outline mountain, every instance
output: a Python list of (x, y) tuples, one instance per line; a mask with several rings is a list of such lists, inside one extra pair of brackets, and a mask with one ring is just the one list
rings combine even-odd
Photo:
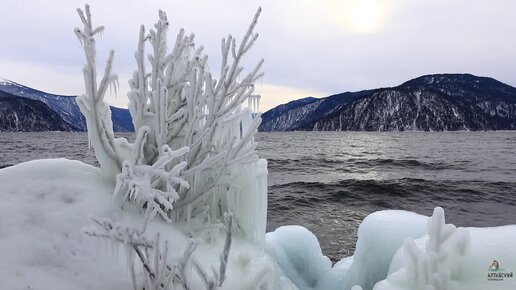
[(77, 129), (64, 122), (58, 114), (50, 109), (46, 104), (40, 101), (22, 98), (0, 91), (0, 132), (5, 131), (15, 132), (22, 131), (72, 131)]
[(263, 120), (259, 130), (264, 131), (291, 131), (295, 130), (324, 131), (418, 131), (497, 130), (516, 130), (516, 88), (510, 86), (491, 78), (474, 76), (469, 74), (438, 74), (423, 76), (406, 82), (396, 87), (371, 90), (335, 95), (304, 105), (287, 110), (280, 106), (270, 110), (262, 115)]
[(273, 119), (289, 111), (302, 106), (318, 101), (318, 99), (313, 97), (307, 97), (302, 99), (296, 100), (277, 106), (274, 110), (270, 110), (263, 114), (261, 118)]
[(113, 130), (116, 132), (134, 132), (134, 126), (132, 122), (132, 118), (130, 114), (128, 109), (126, 109), (110, 106), (112, 123), (113, 123)]
[(311, 97), (290, 102), (276, 107), (262, 114), (262, 122), (259, 128), (260, 131), (290, 131), (305, 127), (307, 124), (325, 117), (337, 110), (350, 101), (356, 98), (369, 94), (370, 91), (363, 91), (354, 93), (349, 92), (333, 95), (322, 99), (318, 99)]
[[(4, 79), (0, 78), (0, 92), (4, 92), (15, 96), (42, 102), (48, 106), (53, 111), (57, 113), (62, 120), (70, 125), (74, 130), (81, 131), (86, 131), (86, 122), (84, 117), (81, 113), (79, 108), (75, 100), (76, 96), (66, 96), (50, 94)], [(128, 110), (110, 106), (113, 120), (113, 125), (114, 131), (125, 132), (133, 132), (134, 128), (132, 123), (130, 114)]]

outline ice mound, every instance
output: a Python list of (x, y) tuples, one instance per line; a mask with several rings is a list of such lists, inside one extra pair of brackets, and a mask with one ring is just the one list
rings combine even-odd
[[(31, 161), (0, 170), (0, 253), (0, 289), (75, 290), (87, 289), (104, 290), (133, 289), (127, 268), (127, 262), (124, 248), (100, 239), (81, 234), (81, 228), (92, 225), (91, 216), (107, 217), (121, 223), (135, 223), (142, 219), (134, 212), (116, 205), (112, 198), (112, 194), (114, 185), (102, 178), (99, 169), (81, 162), (61, 159)], [(257, 288), (273, 290), (278, 289), (293, 290), (297, 289), (284, 275), (272, 258), (259, 248), (243, 240), (235, 238), (231, 249), (227, 271), (227, 279), (224, 285), (225, 290), (240, 290)], [(156, 221), (149, 225), (149, 233), (161, 232), (164, 239), (168, 239), (172, 257), (182, 254), (189, 238), (184, 231), (167, 224)], [(197, 261), (207, 266), (218, 266), (220, 253), (223, 246), (223, 238), (213, 243), (202, 242), (195, 253)], [(200, 282), (193, 281), (193, 285), (199, 286)]]
[(266, 235), (266, 241), (267, 247), (271, 254), (276, 260), (283, 270), (286, 275), (297, 285), (300, 290), (315, 289), (325, 275), (331, 268), (331, 262), (329, 258), (323, 255), (317, 238), (306, 228), (299, 226), (283, 226)]
[(115, 259), (107, 258), (102, 259), (99, 244), (80, 234), (81, 227), (90, 224), (89, 215), (93, 214), (113, 216), (121, 212), (111, 206), (112, 202), (111, 197), (112, 185), (103, 181), (99, 169), (76, 161), (58, 160), (36, 160), (0, 170), (0, 253), (0, 273), (1, 289), (129, 289), (131, 285), (123, 266), (118, 264)]
[(383, 280), (387, 276), (392, 259), (395, 254), (402, 245), (406, 238), (418, 238), (426, 234), (426, 224), (428, 217), (407, 211), (395, 210), (386, 210), (373, 213), (367, 216), (359, 227), (358, 234), (358, 239), (353, 259), (345, 278), (343, 289), (351, 289), (352, 286), (357, 285), (361, 286), (365, 290), (371, 290), (377, 281)]
[(516, 250), (514, 246), (516, 239), (516, 226), (509, 226), (486, 228), (458, 228), (450, 224), (445, 224), (443, 208), (435, 208), (433, 216), (429, 219), (427, 227), (427, 235), (416, 240), (407, 239), (396, 254), (391, 264), (388, 278), (375, 285), (374, 290), (469, 290), (498, 289), (503, 290), (516, 289), (516, 281), (512, 275), (516, 267)]
[(317, 238), (308, 230), (300, 226), (286, 226), (278, 228), (273, 233), (268, 233), (266, 239), (268, 249), (272, 256), (276, 259), (286, 275), (301, 289), (334, 290), (350, 289), (355, 285), (359, 285), (366, 289), (372, 289), (375, 283), (386, 278), (388, 273), (391, 262), (398, 249), (402, 246), (405, 238), (419, 238), (425, 234), (427, 217), (406, 211), (388, 210), (374, 213), (368, 216), (360, 226), (358, 233), (359, 238), (354, 256), (342, 259), (332, 267), (329, 259), (323, 255)]

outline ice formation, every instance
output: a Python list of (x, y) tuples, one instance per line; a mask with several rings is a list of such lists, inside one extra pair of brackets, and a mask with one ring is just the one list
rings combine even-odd
[(372, 289), (375, 283), (386, 278), (388, 273), (392, 258), (403, 243), (406, 238), (418, 238), (424, 235), (426, 232), (425, 228), (427, 217), (413, 213), (404, 211), (389, 210), (376, 212), (366, 217), (360, 226), (358, 232), (358, 238), (352, 264), (350, 266), (344, 281), (345, 289), (350, 289), (353, 285), (358, 285), (366, 289)]
[(267, 246), (268, 250), (282, 268), (287, 276), (297, 285), (300, 290), (319, 289), (318, 287), (324, 277), (324, 273), (331, 269), (331, 261), (325, 256), (323, 256), (318, 240), (312, 233), (305, 228), (300, 226), (284, 226), (277, 229), (273, 232), (267, 234)]
[[(457, 228), (453, 225), (445, 223), (443, 208), (436, 208), (432, 217), (428, 220), (427, 233), (428, 237), (424, 251), (419, 249), (413, 239), (406, 239), (402, 247), (403, 255), (403, 270), (396, 274), (393, 273), (389, 282), (404, 286), (408, 289), (421, 289), (436, 290), (457, 289), (457, 281), (453, 281), (461, 278), (462, 267), (459, 266), (462, 259), (467, 253), (470, 245), (470, 236), (468, 230), (461, 228)], [(374, 288), (381, 289), (388, 283), (381, 283)], [(386, 289), (390, 289), (387, 285)]]
[[(89, 5), (85, 10), (77, 9), (84, 28), (74, 30), (84, 48), (86, 59), (84, 74), (86, 93), (78, 98), (78, 104), (87, 121), (89, 137), (104, 176), (109, 179), (116, 177), (115, 195), (121, 196), (123, 201), (135, 202), (144, 212), (142, 226), (116, 224), (109, 219), (95, 219), (96, 227), (85, 230), (88, 235), (107, 238), (124, 244), (129, 252), (128, 261), (135, 255), (139, 258), (144, 275), (144, 283), (147, 289), (167, 289), (178, 286), (189, 289), (193, 282), (185, 267), (191, 263), (206, 289), (220, 289), (224, 281), (231, 243), (235, 231), (259, 247), (263, 247), (266, 221), (266, 161), (258, 159), (254, 137), (261, 120), (258, 110), (258, 96), (254, 94), (254, 82), (262, 76), (260, 70), (263, 60), (246, 76), (242, 77), (241, 61), (259, 36), (254, 31), (260, 11), (256, 15), (239, 45), (231, 35), (222, 40), (222, 60), (219, 81), (213, 79), (207, 68), (207, 56), (203, 54), (203, 48), (195, 46), (194, 35), (186, 35), (182, 29), (169, 53), (167, 35), (169, 23), (165, 13), (159, 10), (158, 21), (148, 33), (142, 25), (135, 55), (137, 67), (130, 82), (129, 106), (136, 132), (136, 140), (132, 145), (124, 139), (115, 139), (107, 104), (102, 100), (109, 85), (117, 86), (117, 76), (111, 73), (114, 53), (110, 52), (102, 80), (97, 84), (95, 36), (103, 31), (104, 27), (93, 27)], [(168, 243), (160, 244), (160, 237), (149, 238), (146, 232), (148, 225), (156, 216), (175, 224), (185, 224), (192, 237), (182, 258), (175, 262), (167, 261)], [(192, 256), (199, 244), (198, 238), (216, 239), (222, 227), (226, 233), (225, 246), (220, 259), (219, 271), (213, 271), (211, 276)], [(147, 42), (153, 50), (147, 58), (151, 68), (148, 73), (145, 52)], [(131, 265), (132, 282), (136, 289), (138, 284), (134, 269)]]
[[(440, 208), (436, 208), (432, 217), (428, 219), (427, 232), (425, 236), (415, 240), (408, 239), (395, 255), (390, 266), (389, 274), (386, 279), (376, 284), (374, 290), (440, 290), (444, 289), (455, 290), (470, 290), (493, 289), (507, 290), (516, 288), (516, 281), (513, 277), (514, 269), (516, 269), (516, 250), (513, 245), (516, 238), (516, 225), (488, 228), (458, 228), (450, 224), (445, 224), (444, 211)], [(489, 267), (496, 259), (497, 263), (503, 263), (503, 267), (495, 270)]]
[(358, 231), (358, 239), (354, 256), (343, 259), (332, 267), (327, 257), (323, 256), (320, 246), (315, 236), (305, 228), (298, 226), (282, 227), (271, 233), (267, 233), (267, 249), (278, 262), (286, 275), (301, 289), (334, 290), (349, 290), (356, 285), (371, 290), (376, 282), (383, 280), (387, 276), (392, 259), (406, 238), (419, 238), (426, 233), (425, 226), (427, 217), (413, 213), (404, 211), (389, 210), (374, 213), (365, 218)]
[[(254, 137), (261, 120), (258, 110), (259, 96), (254, 94), (254, 82), (263, 75), (260, 71), (263, 59), (243, 78), (240, 63), (259, 36), (254, 31), (261, 9), (257, 12), (240, 44), (231, 36), (222, 40), (222, 60), (219, 80), (213, 79), (207, 67), (207, 56), (203, 54), (203, 48), (195, 46), (193, 34), (187, 35), (181, 29), (170, 52), (168, 48), (167, 35), (169, 23), (166, 14), (160, 10), (158, 22), (147, 33), (145, 27), (141, 26), (135, 56), (137, 67), (130, 82), (129, 107), (136, 132), (136, 141), (131, 144), (126, 139), (114, 137), (108, 106), (103, 100), (107, 87), (117, 85), (118, 78), (112, 71), (114, 52), (110, 52), (104, 74), (97, 85), (95, 36), (104, 30), (103, 26), (94, 28), (90, 10), (87, 4), (85, 10), (77, 9), (84, 28), (74, 30), (84, 49), (87, 63), (83, 69), (86, 93), (77, 99), (79, 107), (86, 118), (89, 136), (104, 177), (112, 180), (116, 178), (115, 196), (121, 197), (121, 202), (134, 202), (143, 214), (141, 225), (123, 225), (106, 218), (96, 218), (94, 227), (85, 229), (84, 233), (123, 244), (128, 250), (128, 262), (138, 258), (143, 274), (143, 284), (146, 289), (191, 289), (195, 283), (188, 265), (193, 265), (193, 269), (207, 290), (222, 288), (225, 279), (229, 253), (234, 235), (240, 235), (260, 248), (264, 246), (267, 198), (266, 161), (258, 159)], [(156, 216), (167, 222), (184, 226), (191, 236), (181, 260), (169, 259), (168, 240), (161, 239), (159, 234), (153, 237), (146, 232), (149, 225)], [(202, 239), (211, 242), (221, 235), (225, 231), (225, 244), (217, 271), (208, 272), (193, 256)], [(134, 265), (130, 262), (131, 279), (135, 289), (141, 286)], [(152, 50), (146, 60), (145, 49), (147, 42)], [(261, 287), (257, 280), (254, 287)]]
[[(326, 263), (316, 239), (308, 230), (298, 226), (283, 227), (267, 235), (267, 247), (272, 256), (277, 260), (286, 276), (294, 282), (299, 289), (336, 290), (467, 290), (498, 289), (505, 290), (516, 289), (516, 280), (513, 275), (516, 264), (516, 250), (513, 245), (516, 238), (516, 225), (488, 228), (458, 228), (445, 222), (443, 208), (436, 208), (431, 218), (407, 211), (389, 210), (376, 212), (368, 216), (360, 226), (356, 248), (354, 256), (343, 259), (331, 267)], [(497, 265), (503, 263), (503, 267), (496, 269), (490, 267), (495, 259)]]
[[(166, 219), (176, 222), (185, 222), (192, 227), (203, 227), (208, 223), (220, 221), (229, 208), (234, 208), (232, 195), (255, 195), (257, 189), (264, 190), (265, 186), (257, 186), (252, 180), (265, 180), (261, 177), (266, 170), (266, 163), (258, 159), (254, 137), (261, 120), (257, 107), (259, 96), (254, 94), (254, 82), (262, 76), (260, 70), (263, 59), (244, 77), (241, 61), (259, 36), (254, 31), (260, 11), (255, 16), (239, 45), (231, 35), (222, 41), (222, 60), (219, 80), (213, 79), (207, 68), (207, 56), (203, 54), (203, 48), (195, 46), (194, 35), (186, 35), (184, 29), (180, 31), (170, 52), (167, 43), (168, 21), (166, 14), (160, 10), (158, 21), (148, 33), (141, 27), (135, 56), (137, 67), (130, 82), (129, 106), (136, 132), (136, 140), (132, 145), (127, 140), (114, 138), (109, 112), (103, 98), (109, 84), (116, 87), (117, 77), (112, 72), (114, 52), (110, 52), (104, 74), (98, 85), (96, 79), (96, 57), (95, 38), (105, 27), (93, 27), (90, 10), (87, 5), (85, 11), (78, 9), (84, 28), (74, 30), (84, 47), (87, 62), (83, 70), (86, 87), (86, 93), (78, 98), (78, 103), (87, 121), (90, 140), (104, 175), (110, 180), (122, 172), (123, 178), (119, 176), (117, 181), (127, 185), (132, 177), (142, 179), (148, 171), (152, 190), (173, 191), (175, 196), (168, 195), (169, 202), (156, 201), (165, 208)], [(253, 215), (254, 224), (250, 223), (251, 218), (242, 217), (245, 222), (240, 222), (240, 213), (235, 213), (237, 224), (247, 224), (241, 228), (250, 240), (264, 241), (265, 211), (261, 211), (261, 216)], [(186, 182), (170, 184), (162, 176), (176, 176)], [(168, 159), (163, 167), (163, 159), (176, 150), (185, 153), (174, 159)], [(249, 178), (243, 176), (241, 168), (250, 167)], [(177, 164), (183, 164), (181, 172), (171, 173)], [(125, 185), (117, 188), (128, 191), (121, 196), (130, 196), (127, 192), (133, 190)], [(249, 179), (250, 184), (235, 184), (235, 180)], [(260, 200), (254, 197), (237, 199), (259, 201), (266, 204), (265, 198)], [(150, 55), (145, 55), (146, 43), (153, 49)], [(161, 165), (160, 172), (151, 171)], [(146, 57), (149, 61), (150, 68), (148, 73)], [(259, 192), (259, 196), (266, 196), (266, 192)]]
[[(62, 159), (28, 161), (27, 162), (0, 170), (0, 248), (0, 289), (77, 290), (107, 290), (132, 289), (132, 283), (128, 272), (126, 251), (122, 243), (113, 242), (109, 239), (100, 239), (81, 234), (80, 229), (87, 225), (93, 225), (89, 216), (105, 217), (117, 225), (141, 225), (141, 215), (127, 204), (122, 208), (112, 200), (113, 184), (104, 179), (99, 169), (81, 162)], [(223, 288), (227, 290), (275, 289), (296, 290), (295, 286), (283, 275), (281, 270), (272, 258), (255, 245), (235, 236), (231, 244)], [(190, 235), (181, 228), (158, 220), (148, 224), (147, 235), (153, 237), (160, 232), (160, 243), (168, 241), (168, 255), (171, 262), (181, 259), (190, 242)], [(220, 256), (224, 252), (225, 236), (210, 243), (200, 242), (192, 256), (197, 262), (208, 270), (208, 276), (212, 276), (211, 267), (219, 272)], [(196, 275), (192, 275), (192, 289), (204, 289), (203, 281)], [(187, 265), (186, 271), (195, 271), (192, 265)]]

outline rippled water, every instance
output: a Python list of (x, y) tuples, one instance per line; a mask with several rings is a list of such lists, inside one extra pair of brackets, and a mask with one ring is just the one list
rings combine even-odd
[(402, 209), (430, 215), (435, 206), (445, 207), (448, 220), (460, 226), (491, 226), (516, 223), (516, 132), (315, 132), (292, 132), (288, 133), (269, 133), (259, 135), (261, 155), (269, 159), (269, 230), (283, 224), (302, 224), (315, 233), (321, 241), (324, 252), (334, 259), (352, 254), (356, 240), (356, 231), (361, 220), (371, 212), (384, 209)]
[[(320, 239), (324, 252), (334, 260), (352, 254), (356, 240), (356, 231), (361, 220), (370, 213), (382, 209), (403, 209), (429, 215), (435, 206), (444, 206), (448, 220), (460, 226), (491, 226), (516, 223), (516, 132), (395, 132), (291, 132), (287, 133), (258, 133), (259, 155), (269, 160), (269, 213), (268, 231), (281, 225), (300, 224), (314, 232)], [(86, 133), (57, 133), (0, 133), (0, 167), (11, 165), (34, 159), (64, 157), (96, 165), (92, 151), (88, 149)]]

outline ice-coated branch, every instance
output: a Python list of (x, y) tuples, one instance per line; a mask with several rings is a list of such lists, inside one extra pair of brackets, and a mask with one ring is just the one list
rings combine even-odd
[(213, 290), (222, 289), (223, 284), (226, 278), (226, 271), (228, 262), (229, 254), (232, 242), (233, 236), (233, 214), (228, 212), (225, 216), (224, 228), (226, 236), (224, 247), (222, 252), (219, 258), (220, 264), (217, 272), (213, 267), (211, 277), (200, 264), (196, 259), (192, 259), (192, 263), (194, 268), (203, 282), (207, 290)]
[(179, 197), (175, 187), (184, 188), (189, 188), (189, 184), (185, 180), (180, 177), (180, 173), (186, 166), (186, 162), (181, 162), (174, 165), (170, 164), (188, 151), (189, 149), (187, 146), (177, 150), (171, 150), (168, 145), (164, 145), (162, 150), (163, 154), (152, 166), (146, 165), (131, 164), (128, 160), (123, 162), (122, 171), (117, 177), (117, 183), (114, 192), (114, 196), (123, 195), (123, 200), (135, 201), (140, 207), (145, 208), (145, 222), (152, 220), (158, 214), (167, 221), (171, 221), (168, 216), (168, 212), (173, 210), (174, 203)]
[(169, 289), (174, 280), (179, 284), (184, 286), (183, 289), (191, 289), (185, 279), (185, 268), (188, 263), (195, 248), (190, 249), (176, 264), (169, 265), (167, 261), (168, 255), (168, 242), (161, 243), (159, 234), (151, 241), (145, 237), (145, 232), (140, 231), (130, 227), (126, 227), (114, 223), (108, 219), (101, 219), (93, 218), (97, 227), (89, 227), (82, 230), (82, 232), (90, 236), (106, 238), (114, 242), (122, 243), (127, 249), (127, 257), (134, 289), (140, 289), (136, 280), (134, 265), (134, 253), (137, 256), (143, 268), (145, 289), (151, 289), (156, 290)]
[(133, 228), (124, 226), (120, 224), (114, 223), (110, 220), (105, 218), (100, 218), (92, 217), (92, 219), (96, 225), (95, 227), (87, 227), (83, 228), (82, 232), (87, 235), (91, 236), (107, 238), (115, 242), (128, 243), (140, 247), (152, 247), (152, 242), (148, 240), (143, 236), (143, 232), (137, 230)]
[[(253, 120), (251, 111), (242, 110), (242, 104), (252, 93), (254, 87), (250, 81), (256, 74), (259, 69), (260, 63), (250, 76), (245, 78), (238, 84), (235, 72), (242, 56), (245, 52), (241, 50), (236, 54), (230, 69), (227, 62), (230, 45), (225, 45), (223, 40), (223, 57), (221, 82), (213, 82), (210, 75), (206, 77), (207, 89), (205, 93), (209, 95), (206, 105), (207, 114), (201, 115), (202, 127), (196, 131), (190, 130), (186, 136), (193, 136), (190, 140), (191, 145), (202, 144), (198, 146), (193, 146), (187, 160), (189, 165), (185, 171), (205, 172), (216, 168), (221, 172), (225, 172), (233, 165), (239, 163), (252, 162), (257, 159), (252, 140), (255, 134), (255, 130), (262, 120), (258, 115)], [(189, 204), (198, 200), (204, 195), (208, 195), (209, 191), (185, 192), (181, 197), (182, 204)], [(220, 159), (220, 162), (213, 162), (211, 166), (207, 166), (209, 159)], [(246, 127), (246, 119), (252, 119), (251, 124)], [(218, 179), (213, 179), (212, 185), (217, 185)], [(192, 115), (199, 115), (199, 111), (194, 111)], [(210, 184), (206, 184), (203, 188), (211, 188)], [(241, 89), (230, 91), (234, 86)], [(243, 43), (247, 43), (248, 38), (244, 37)], [(250, 25), (251, 32), (255, 25)], [(195, 140), (197, 136), (203, 138)]]
[(104, 30), (103, 26), (93, 28), (91, 13), (88, 5), (86, 5), (85, 10), (77, 9), (80, 18), (84, 26), (82, 30), (78, 28), (74, 30), (76, 35), (83, 46), (86, 59), (86, 64), (83, 69), (86, 92), (76, 99), (81, 112), (85, 117), (87, 122), (89, 141), (94, 147), (96, 156), (100, 164), (105, 176), (113, 178), (120, 171), (123, 159), (120, 155), (116, 146), (112, 126), (111, 115), (109, 107), (104, 101), (104, 96), (108, 87), (112, 86), (116, 89), (118, 82), (118, 77), (112, 73), (112, 68), (114, 55), (114, 51), (110, 52), (106, 65), (104, 74), (98, 86), (97, 83), (96, 60), (96, 45), (95, 36)]
[(229, 256), (229, 252), (231, 247), (233, 235), (233, 213), (229, 213), (225, 215), (225, 224), (226, 238), (224, 246), (223, 252), (220, 257), (219, 278), (219, 282), (218, 286), (221, 288), (226, 278), (226, 272), (228, 261)]
[(145, 34), (145, 27), (141, 24), (137, 49), (135, 53), (135, 57), (137, 68), (133, 74), (133, 78), (129, 82), (131, 90), (128, 94), (129, 100), (129, 109), (131, 113), (133, 124), (135, 128), (140, 128), (144, 126), (149, 125), (145, 119), (152, 116), (149, 111), (149, 106), (147, 103), (150, 94), (148, 90), (148, 79), (149, 75), (147, 75), (145, 67), (145, 43), (149, 40), (150, 36)]

